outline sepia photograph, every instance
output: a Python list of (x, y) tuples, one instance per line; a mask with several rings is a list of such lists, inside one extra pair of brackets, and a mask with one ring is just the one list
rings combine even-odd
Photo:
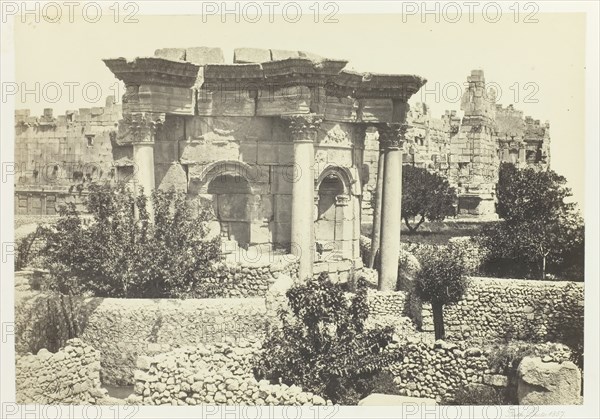
[(600, 414), (598, 391), (599, 41), (599, 4), (595, 1), (399, 2), (381, 1), (258, 2), (250, 1), (3, 1), (1, 65), (2, 247), (0, 386), (1, 418), (423, 418), (594, 418)]

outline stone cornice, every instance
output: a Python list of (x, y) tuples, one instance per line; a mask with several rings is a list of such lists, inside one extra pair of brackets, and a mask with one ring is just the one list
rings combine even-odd
[(327, 93), (332, 96), (351, 96), (357, 98), (388, 98), (406, 101), (426, 83), (426, 79), (419, 76), (413, 75), (380, 74), (372, 73), (361, 73), (350, 71), (341, 71), (333, 81), (326, 86)]
[(184, 87), (194, 87), (213, 91), (218, 90), (251, 90), (295, 86), (324, 87), (327, 95), (337, 97), (351, 97), (357, 99), (391, 99), (405, 102), (425, 84), (426, 80), (417, 75), (362, 73), (344, 70), (348, 61), (331, 59), (313, 60), (306, 58), (290, 58), (282, 60), (245, 64), (208, 64), (201, 66), (189, 62), (173, 60), (157, 57), (142, 58), (128, 61), (124, 58), (104, 59), (105, 63), (118, 79), (123, 80), (126, 85), (136, 85), (149, 84)]
[(170, 60), (157, 57), (138, 57), (132, 61), (128, 61), (123, 57), (114, 59), (104, 59), (103, 61), (119, 80), (121, 80), (127, 85), (153, 84), (183, 87), (192, 87), (196, 80), (200, 66), (187, 62)]
[(208, 64), (204, 66), (203, 81), (202, 88), (215, 89), (221, 88), (225, 90), (240, 89), (247, 89), (256, 88), (264, 82), (264, 76), (261, 64), (249, 63), (251, 64)]
[(288, 59), (262, 63), (264, 75), (267, 84), (288, 86), (293, 85), (302, 85), (311, 87), (318, 86), (325, 86), (325, 84), (335, 78), (346, 65), (348, 61), (342, 60), (324, 60), (316, 62), (306, 58), (292, 58)]

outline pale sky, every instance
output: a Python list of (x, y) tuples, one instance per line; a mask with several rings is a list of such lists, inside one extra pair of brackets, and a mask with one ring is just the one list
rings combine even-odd
[[(204, 22), (200, 16), (136, 16), (138, 23), (115, 23), (111, 15), (95, 23), (62, 21), (58, 23), (15, 23), (15, 49), (16, 81), (20, 89), (35, 90), (35, 83), (39, 81), (41, 95), (37, 104), (33, 94), (28, 95), (24, 103), (17, 93), (15, 108), (30, 108), (36, 116), (46, 107), (55, 108), (55, 114), (80, 107), (103, 106), (106, 95), (123, 93), (101, 58), (152, 56), (156, 48), (169, 47), (218, 46), (224, 50), (225, 58), (231, 63), (235, 46), (309, 51), (327, 57), (348, 59), (350, 68), (370, 72), (419, 74), (429, 81), (410, 101), (426, 101), (437, 118), (447, 109), (460, 110), (458, 86), (462, 88), (471, 69), (484, 69), (487, 83), (492, 82), (499, 91), (499, 102), (505, 106), (511, 103), (535, 119), (551, 122), (552, 168), (567, 177), (578, 202), (583, 205), (584, 184), (585, 112), (585, 38), (586, 22), (584, 14), (537, 13), (537, 23), (515, 23), (512, 15), (490, 24), (479, 17), (473, 24), (464, 18), (457, 23), (435, 22), (431, 17), (425, 24), (417, 17), (405, 19), (396, 14), (336, 14), (337, 23), (314, 23), (311, 17), (290, 24), (276, 15), (274, 24), (264, 19), (257, 23), (235, 22), (231, 16), (225, 24), (217, 16)], [(69, 83), (80, 83), (73, 87), (73, 98), (69, 98)], [(57, 89), (54, 83), (59, 85), (61, 96), (56, 101)], [(97, 85), (101, 87), (100, 97), (96, 101)]]

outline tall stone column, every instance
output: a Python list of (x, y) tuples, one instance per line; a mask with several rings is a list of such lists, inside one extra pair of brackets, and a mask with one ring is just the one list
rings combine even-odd
[(142, 190), (145, 195), (150, 196), (150, 195), (155, 187), (154, 162), (154, 141), (145, 141), (141, 142), (133, 143), (133, 150), (134, 172), (137, 189)]
[(380, 246), (381, 262), (378, 289), (382, 291), (395, 291), (398, 273), (398, 263), (400, 250), (401, 218), (402, 178), (402, 161), (403, 157), (402, 146), (407, 128), (405, 124), (392, 123), (379, 125), (380, 144), (384, 151), (384, 166), (381, 223), (381, 241)]
[(292, 189), (291, 251), (299, 258), (299, 277), (302, 281), (313, 276), (313, 267), (315, 247), (314, 242), (314, 191), (315, 187), (314, 176), (314, 144), (321, 118), (313, 113), (304, 115), (293, 115), (284, 117), (289, 121), (289, 126), (294, 146), (294, 177)]
[(373, 227), (371, 241), (371, 245), (369, 261), (369, 267), (373, 268), (374, 266), (376, 255), (380, 248), (381, 226), (382, 197), (383, 189), (383, 183), (385, 160), (385, 152), (384, 148), (380, 147), (378, 162), (377, 176), (376, 181), (375, 198), (373, 220)]
[(154, 150), (155, 138), (157, 131), (161, 127), (164, 120), (164, 114), (148, 114), (136, 113), (134, 114), (126, 114), (119, 124), (119, 131), (118, 142), (122, 145), (127, 144), (131, 144), (132, 150), (133, 166), (134, 193), (137, 194), (141, 192), (148, 197), (147, 204), (147, 208), (151, 217), (153, 216), (151, 196), (152, 192), (155, 188), (154, 155)]

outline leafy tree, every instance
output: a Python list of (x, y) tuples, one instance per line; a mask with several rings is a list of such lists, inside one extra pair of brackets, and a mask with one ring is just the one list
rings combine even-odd
[(505, 274), (509, 272), (526, 275), (535, 274), (543, 280), (546, 276), (549, 266), (553, 272), (564, 270), (566, 266), (583, 266), (584, 248), (584, 231), (582, 219), (576, 210), (575, 204), (566, 201), (571, 197), (571, 191), (566, 186), (566, 179), (551, 170), (543, 171), (532, 168), (520, 169), (509, 163), (505, 163), (500, 167), (499, 182), (497, 188), (498, 203), (497, 208), (498, 213), (504, 220), (483, 230), (480, 240), (489, 253), (488, 268), (493, 267)]
[[(416, 167), (406, 164), (403, 169), (402, 202), (402, 217), (410, 232), (415, 232), (426, 219), (433, 221), (438, 221), (443, 219), (454, 211), (453, 205), (456, 199), (456, 193), (454, 189), (450, 187), (448, 181), (440, 176), (425, 169)], [(411, 225), (410, 220), (416, 217), (420, 217), (415, 225)]]
[(530, 221), (536, 219), (541, 219), (546, 223), (559, 221), (566, 215), (575, 210), (575, 204), (564, 201), (572, 195), (571, 191), (566, 185), (567, 179), (551, 170), (541, 170), (534, 168), (519, 169), (513, 163), (502, 163), (499, 174), (499, 179), (496, 190), (498, 202), (497, 207), (497, 214), (505, 220), (511, 222)]
[(392, 339), (393, 327), (366, 329), (365, 322), (368, 316), (367, 293), (367, 283), (362, 277), (357, 283), (357, 291), (352, 298), (346, 298), (341, 284), (333, 283), (325, 272), (317, 278), (293, 286), (286, 293), (291, 313), (281, 312), (282, 326), (270, 332), (263, 346), (263, 352), (257, 364), (257, 375), (273, 380), (302, 386), (305, 390), (320, 394), (337, 403), (347, 403), (352, 394), (360, 393), (365, 380), (371, 379), (394, 361), (400, 360), (401, 356), (399, 352), (386, 349)]
[(463, 254), (458, 249), (448, 246), (424, 250), (421, 255), (421, 269), (417, 275), (415, 285), (416, 294), (421, 300), (431, 303), (433, 312), (435, 335), (435, 339), (444, 339), (445, 335), (443, 312), (444, 306), (458, 302), (463, 296), (468, 286), (468, 281), (466, 275), (466, 268), (462, 258)]
[(53, 230), (46, 233), (47, 243), (44, 252), (48, 258), (52, 279), (51, 288), (63, 294), (80, 294), (85, 292), (104, 297), (134, 297), (151, 298), (183, 296), (196, 284), (211, 274), (212, 262), (220, 257), (218, 237), (211, 240), (206, 240), (208, 212), (204, 210), (194, 212), (182, 193), (171, 191), (157, 191), (153, 192), (154, 221), (150, 221), (145, 194), (135, 197), (125, 186), (91, 185), (87, 205), (89, 216), (81, 216), (71, 204), (61, 210), (61, 216)]

